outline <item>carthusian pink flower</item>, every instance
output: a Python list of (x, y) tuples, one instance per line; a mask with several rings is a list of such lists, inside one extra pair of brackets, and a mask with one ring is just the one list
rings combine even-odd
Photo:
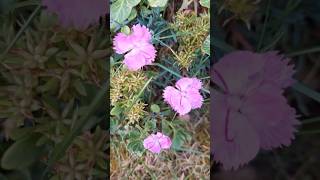
[(135, 71), (141, 69), (143, 66), (153, 64), (151, 63), (155, 61), (156, 51), (154, 47), (151, 43), (151, 34), (148, 28), (142, 25), (138, 24), (132, 27), (131, 34), (128, 35), (123, 33), (118, 33), (113, 40), (113, 48), (117, 54), (125, 54), (124, 59), (124, 63), (127, 67), (130, 70)]
[(219, 62), (215, 64), (212, 70), (213, 82), (220, 87), (220, 91), (214, 90), (210, 93), (211, 97), (211, 135), (212, 139), (211, 148), (214, 155), (214, 159), (222, 164), (225, 169), (236, 169), (240, 166), (246, 164), (256, 156), (260, 149), (268, 150), (279, 147), (290, 145), (296, 131), (295, 126), (299, 124), (296, 118), (296, 111), (287, 104), (287, 99), (282, 95), (285, 89), (294, 83), (292, 76), (294, 72), (292, 65), (288, 65), (289, 59), (277, 54), (277, 52), (270, 52), (258, 54), (247, 51), (237, 51), (224, 56)]
[(160, 153), (162, 149), (170, 149), (172, 143), (170, 138), (167, 136), (159, 132), (155, 133), (157, 134), (153, 134), (149, 135), (146, 139), (145, 138), (143, 144), (145, 149), (147, 149), (152, 152), (155, 153)]
[(193, 109), (196, 109), (201, 107), (203, 102), (203, 98), (200, 93), (200, 91), (202, 84), (200, 80), (196, 78), (182, 78), (176, 82), (175, 87), (171, 86), (167, 86), (164, 91), (163, 94), (164, 100), (180, 115), (184, 115), (188, 113)]
[(100, 17), (106, 15), (108, 8), (108, 1), (104, 0), (42, 0), (42, 4), (47, 7), (48, 11), (55, 13), (58, 17), (61, 24), (65, 27), (73, 27), (79, 30), (85, 30), (88, 26), (93, 24), (98, 23)]

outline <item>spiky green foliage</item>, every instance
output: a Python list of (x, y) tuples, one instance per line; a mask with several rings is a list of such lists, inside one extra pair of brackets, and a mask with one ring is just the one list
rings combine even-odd
[[(0, 101), (1, 136), (5, 136), (7, 141), (16, 141), (2, 156), (2, 168), (14, 170), (19, 168), (19, 164), (13, 163), (10, 167), (5, 165), (9, 162), (15, 162), (14, 156), (22, 156), (17, 149), (23, 149), (27, 152), (32, 147), (38, 149), (35, 154), (20, 160), (27, 164), (23, 167), (32, 175), (43, 172), (53, 148), (63, 141), (69, 133), (79, 126), (83, 126), (82, 130), (71, 144), (59, 162), (54, 163), (55, 169), (50, 169), (48, 178), (54, 174), (61, 179), (72, 178), (106, 178), (106, 157), (104, 153), (107, 144), (106, 131), (99, 128), (101, 122), (105, 117), (105, 108), (94, 109), (96, 113), (88, 118), (84, 124), (79, 125), (81, 119), (87, 116), (90, 110), (89, 106), (93, 98), (105, 83), (107, 73), (108, 37), (104, 28), (100, 27), (92, 27), (84, 32), (60, 28), (57, 24), (55, 16), (40, 10), (40, 13), (28, 23), (25, 29), (19, 29), (21, 33), (17, 40), (13, 41), (16, 31), (13, 27), (20, 26), (15, 21), (0, 19), (6, 22), (0, 35), (1, 52), (0, 67), (1, 71), (0, 80)], [(42, 164), (42, 168), (35, 172), (31, 169), (34, 164)], [(34, 137), (28, 144), (24, 143), (29, 137)], [(14, 42), (12, 47), (8, 49), (9, 43)], [(90, 133), (90, 129), (96, 129), (94, 133)], [(9, 33), (4, 33), (5, 29)]]

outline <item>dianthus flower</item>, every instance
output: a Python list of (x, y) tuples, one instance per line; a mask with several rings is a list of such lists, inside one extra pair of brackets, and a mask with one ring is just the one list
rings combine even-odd
[(202, 84), (200, 80), (196, 78), (182, 78), (176, 82), (175, 87), (171, 86), (167, 86), (164, 91), (163, 94), (164, 100), (180, 115), (184, 115), (188, 113), (193, 109), (199, 108), (201, 107), (203, 102), (203, 98), (200, 93), (200, 91)]
[(211, 134), (212, 140), (211, 147), (215, 160), (222, 163), (224, 169), (236, 169), (240, 166), (246, 164), (256, 156), (260, 149), (268, 150), (283, 146), (288, 146), (294, 138), (295, 126), (299, 124), (296, 118), (296, 111), (288, 105), (286, 99), (283, 95), (284, 89), (295, 83), (291, 76), (294, 74), (293, 65), (288, 65), (289, 59), (279, 55), (274, 51), (261, 54), (258, 54), (247, 51), (237, 51), (224, 56), (219, 62), (214, 65), (212, 72), (213, 78), (213, 82), (220, 87), (220, 92), (214, 89), (211, 93)]
[(151, 63), (155, 61), (156, 51), (154, 47), (151, 43), (151, 34), (148, 28), (142, 25), (138, 24), (132, 27), (132, 33), (128, 35), (123, 33), (118, 33), (113, 40), (113, 44), (114, 46), (113, 48), (117, 54), (125, 54), (124, 59), (124, 63), (129, 70), (135, 71), (141, 69), (143, 66), (153, 64)]
[(65, 27), (73, 27), (79, 30), (83, 30), (87, 28), (88, 26), (98, 22), (100, 17), (105, 15), (107, 13), (108, 7), (107, 9), (108, 2), (105, 0), (42, 0), (42, 4), (47, 7), (48, 11), (55, 13), (58, 17), (61, 24)]
[(150, 151), (154, 153), (160, 153), (162, 149), (170, 149), (172, 143), (170, 138), (167, 136), (159, 132), (155, 133), (157, 134), (152, 134), (147, 137), (143, 142), (144, 148), (149, 150)]

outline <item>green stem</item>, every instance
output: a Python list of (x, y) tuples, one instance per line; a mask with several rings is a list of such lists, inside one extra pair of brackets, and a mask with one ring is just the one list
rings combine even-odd
[(320, 122), (320, 117), (314, 117), (316, 118), (312, 118), (301, 121), (301, 124), (304, 125), (313, 123)]
[(178, 55), (174, 52), (172, 48), (160, 40), (156, 38), (153, 38), (162, 44), (169, 49), (180, 62), (182, 62), (182, 61)]
[(259, 51), (263, 43), (264, 38), (267, 24), (268, 18), (269, 20), (270, 10), (270, 4), (271, 0), (268, 0), (268, 4), (266, 10), (266, 16), (264, 22), (262, 31), (259, 41), (257, 49)]
[(319, 134), (320, 132), (320, 130), (311, 130), (309, 131), (301, 131), (296, 134), (300, 135), (304, 135), (311, 134), (309, 135), (315, 134)]
[(157, 66), (172, 74), (178, 77), (178, 78), (182, 78), (183, 77), (179, 74), (166, 67), (161, 64), (157, 63), (153, 63), (153, 65)]
[(295, 84), (291, 87), (295, 90), (315, 100), (318, 102), (320, 102), (320, 93), (317, 92), (309, 88), (303, 84), (298, 82), (298, 83)]
[(127, 111), (131, 111), (130, 110), (133, 106), (139, 99), (139, 98), (150, 83), (153, 78), (152, 76), (150, 79), (149, 77), (149, 80), (145, 83), (143, 87), (135, 98), (132, 102), (127, 110)]
[(320, 47), (313, 47), (315, 48), (311, 48), (298, 51), (289, 53), (288, 52), (287, 56), (292, 57), (303, 55), (311, 53), (315, 53), (320, 52)]

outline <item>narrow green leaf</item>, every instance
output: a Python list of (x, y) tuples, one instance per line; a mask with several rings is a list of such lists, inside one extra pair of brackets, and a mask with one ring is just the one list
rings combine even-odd
[(70, 40), (68, 42), (72, 49), (81, 57), (87, 56), (85, 55), (87, 54), (85, 49), (78, 44)]
[(291, 87), (295, 90), (311, 98), (320, 103), (320, 93), (315, 91), (310, 88), (299, 82), (296, 83)]
[(83, 96), (87, 96), (87, 93), (85, 87), (81, 81), (79, 80), (75, 80), (77, 81), (74, 81), (73, 85), (79, 94)]

